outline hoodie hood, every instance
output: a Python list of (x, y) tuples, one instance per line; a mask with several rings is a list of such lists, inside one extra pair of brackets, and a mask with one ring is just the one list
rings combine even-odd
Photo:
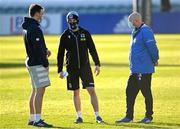
[(33, 19), (34, 18), (24, 17), (24, 21), (22, 25), (22, 28), (26, 30), (28, 30), (26, 29), (30, 26), (36, 25), (37, 26), (41, 25), (38, 23), (39, 22)]

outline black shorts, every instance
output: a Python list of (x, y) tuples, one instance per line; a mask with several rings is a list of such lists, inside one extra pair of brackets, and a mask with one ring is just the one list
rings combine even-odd
[(80, 68), (81, 69), (67, 68), (67, 71), (69, 74), (67, 78), (67, 89), (70, 90), (75, 90), (79, 89), (79, 79), (81, 79), (83, 87), (83, 89), (86, 89), (86, 87), (94, 87), (94, 81), (93, 76), (90, 65), (86, 65)]

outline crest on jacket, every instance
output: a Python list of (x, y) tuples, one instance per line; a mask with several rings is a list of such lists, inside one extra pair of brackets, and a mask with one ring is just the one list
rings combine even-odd
[(80, 41), (86, 41), (86, 38), (84, 33), (80, 34)]

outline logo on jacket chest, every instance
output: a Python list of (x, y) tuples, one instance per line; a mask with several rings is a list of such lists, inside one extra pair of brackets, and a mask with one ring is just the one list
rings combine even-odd
[(80, 34), (80, 41), (86, 41), (86, 38), (84, 33)]
[[(86, 41), (86, 38), (84, 33), (80, 34), (80, 41)], [(68, 39), (71, 39), (72, 38), (71, 35), (68, 35)]]

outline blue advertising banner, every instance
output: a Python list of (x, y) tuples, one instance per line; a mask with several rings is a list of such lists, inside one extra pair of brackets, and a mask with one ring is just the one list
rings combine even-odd
[[(80, 26), (81, 26), (89, 30), (91, 33), (96, 34), (103, 34), (120, 33), (130, 33), (131, 31), (128, 27), (127, 21), (128, 15), (129, 14), (124, 13), (116, 14), (112, 13), (114, 14), (80, 14)], [(63, 17), (63, 29), (67, 28), (67, 23), (64, 15)]]
[[(80, 14), (80, 26), (81, 26), (87, 29), (93, 34), (111, 34), (126, 33), (130, 33), (131, 31), (131, 29), (129, 29), (127, 21), (129, 13), (114, 13), (112, 14)], [(180, 12), (176, 12), (166, 13), (159, 12), (157, 13), (153, 13), (152, 18), (152, 28), (155, 33), (180, 33)], [(66, 27), (67, 28), (66, 16), (64, 14), (62, 20), (62, 25), (63, 31)]]
[(153, 13), (152, 18), (152, 28), (155, 33), (180, 33), (180, 12), (174, 12), (166, 13), (160, 12), (162, 13)]

